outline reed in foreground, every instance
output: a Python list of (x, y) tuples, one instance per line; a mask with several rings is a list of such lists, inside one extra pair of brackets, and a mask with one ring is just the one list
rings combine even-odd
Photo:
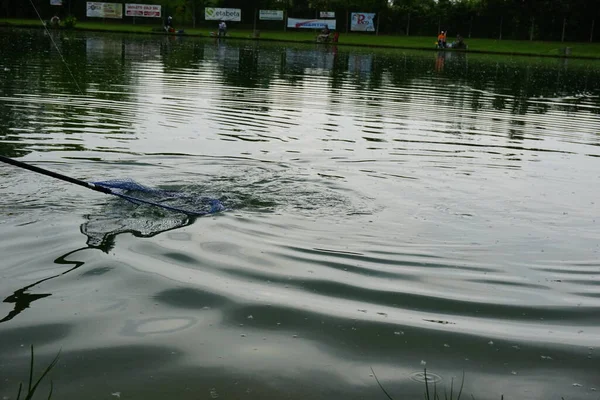
[[(37, 381), (33, 385), (34, 361), (34, 349), (32, 344), (31, 349), (31, 355), (29, 377), (28, 385), (27, 389), (27, 393), (23, 393), (23, 385), (22, 381), (19, 385), (18, 393), (16, 399), (19, 400), (21, 399), (22, 392), (24, 396), (24, 400), (29, 400), (33, 399), (33, 397), (41, 382), (56, 365), (58, 361), (60, 354), (60, 350), (53, 360), (44, 371)], [(54, 382), (50, 381), (50, 391), (47, 399), (50, 400), (52, 396), (53, 390), (53, 383)]]
[[(440, 395), (437, 390), (437, 386), (434, 380), (433, 385), (433, 393), (430, 392), (428, 379), (427, 374), (427, 370), (425, 367), (424, 371), (425, 387), (424, 400), (439, 400), (441, 399)], [(445, 387), (443, 400), (460, 400), (462, 393), (464, 385), (464, 379), (465, 375), (463, 370), (463, 373), (460, 388), (454, 399), (454, 378), (451, 379), (450, 393), (448, 393)], [(371, 370), (376, 381), (380, 388), (389, 400), (394, 400), (392, 396), (387, 392), (378, 379), (372, 367)]]

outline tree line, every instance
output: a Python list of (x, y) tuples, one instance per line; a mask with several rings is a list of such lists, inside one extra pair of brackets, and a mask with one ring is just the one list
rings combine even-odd
[[(128, 0), (113, 0), (111, 2), (157, 4), (163, 5), (163, 14), (170, 13), (180, 25), (214, 25), (213, 21), (204, 21), (204, 7), (229, 7), (242, 9), (242, 26), (251, 27), (258, 9), (273, 9), (286, 10), (287, 16), (303, 18), (316, 18), (319, 11), (332, 11), (336, 13), (338, 31), (348, 31), (350, 12), (377, 12), (378, 33), (417, 36), (435, 36), (439, 30), (448, 31), (451, 36), (459, 33), (464, 37), (527, 40), (580, 41), (599, 41), (600, 32), (600, 0)], [(71, 13), (80, 19), (85, 19), (85, 0), (63, 0), (63, 6), (51, 6), (49, 0), (34, 0), (34, 4), (47, 17), (58, 11), (64, 16)], [(0, 17), (35, 18), (35, 12), (29, 1), (0, 0)], [(262, 22), (261, 29), (282, 29), (282, 24)]]

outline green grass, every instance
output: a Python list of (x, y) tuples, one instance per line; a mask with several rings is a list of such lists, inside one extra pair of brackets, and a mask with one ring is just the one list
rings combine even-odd
[[(571, 47), (571, 58), (587, 58), (600, 59), (600, 43), (585, 43), (581, 42), (573, 43), (530, 41), (502, 40), (470, 38), (464, 40), (468, 44), (469, 52), (559, 57), (561, 48)], [(339, 45), (345, 45), (418, 49), (434, 49), (436, 40), (434, 36), (428, 37), (422, 37), (366, 34), (362, 33), (351, 33), (347, 34), (342, 32), (339, 38)], [(81, 30), (108, 31), (129, 33), (164, 34), (163, 32), (153, 32), (153, 29), (160, 29), (160, 24), (149, 25), (145, 24), (125, 24), (121, 22), (99, 22), (79, 21), (74, 29)], [(316, 31), (260, 31), (260, 40), (265, 40), (295, 42), (315, 42)], [(0, 25), (19, 27), (41, 27), (40, 20), (10, 19), (0, 19)], [(216, 31), (216, 25), (215, 29), (201, 28), (177, 27), (184, 29), (186, 35), (195, 36), (210, 36), (210, 32)], [(229, 30), (228, 37), (242, 39), (250, 39), (252, 35), (252, 30), (239, 30), (234, 28)]]

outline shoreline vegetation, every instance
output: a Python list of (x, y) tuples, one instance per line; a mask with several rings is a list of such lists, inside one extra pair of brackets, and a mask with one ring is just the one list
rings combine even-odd
[[(352, 33), (347, 34), (342, 32), (339, 37), (339, 42), (334, 45), (439, 51), (465, 51), (471, 53), (498, 54), (508, 55), (581, 59), (595, 59), (600, 60), (600, 43), (574, 42), (562, 42), (465, 38), (465, 42), (468, 46), (468, 50), (439, 49), (435, 48), (436, 37), (383, 35)], [(137, 34), (169, 35), (211, 38), (217, 31), (216, 26), (212, 29), (204, 27), (200, 28), (176, 27), (177, 30), (182, 29), (184, 33), (168, 33), (163, 31), (161, 25), (108, 23), (81, 21), (72, 29), (80, 31), (92, 31)], [(316, 31), (260, 31), (257, 38), (251, 29), (230, 29), (225, 39), (235, 39), (305, 43), (316, 43)], [(1, 18), (0, 27), (25, 28), (44, 28), (40, 20), (28, 19), (15, 19)], [(453, 42), (453, 38), (449, 37), (448, 41)]]

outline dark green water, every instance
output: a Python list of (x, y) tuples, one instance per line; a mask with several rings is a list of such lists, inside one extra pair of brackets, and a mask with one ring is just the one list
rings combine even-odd
[(464, 395), (488, 399), (598, 399), (600, 395), (600, 232), (598, 216), (600, 161), (600, 62), (360, 49), (89, 33), (51, 34), (65, 61), (42, 31), (0, 30), (0, 153), (87, 181), (130, 177), (143, 184), (222, 198), (230, 208), (221, 214), (195, 219), (132, 204), (5, 164), (0, 169), (0, 397), (15, 399), (19, 381), (27, 381), (29, 345), (36, 346), (39, 370), (62, 348), (59, 364), (52, 373), (56, 399), (385, 399), (370, 370), (395, 399), (422, 398), (424, 366), (441, 388), (465, 374)]

